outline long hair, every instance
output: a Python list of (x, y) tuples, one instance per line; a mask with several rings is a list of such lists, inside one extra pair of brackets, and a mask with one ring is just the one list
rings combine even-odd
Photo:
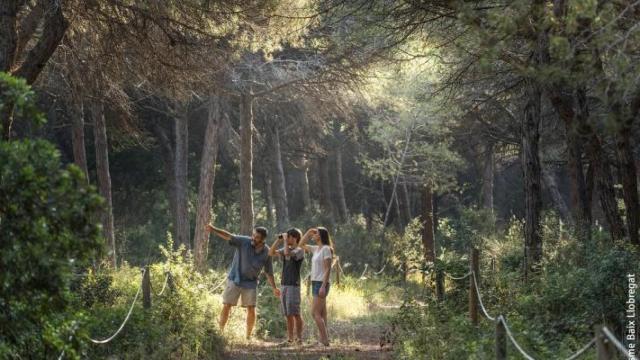
[(318, 232), (320, 237), (321, 243), (330, 247), (332, 254), (335, 252), (333, 241), (329, 234), (328, 230), (324, 227), (317, 227)]

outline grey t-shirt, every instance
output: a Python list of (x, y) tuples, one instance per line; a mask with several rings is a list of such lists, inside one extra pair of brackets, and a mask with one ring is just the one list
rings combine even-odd
[(239, 287), (254, 289), (257, 287), (257, 280), (260, 273), (263, 268), (267, 274), (273, 275), (272, 261), (268, 254), (269, 248), (265, 244), (260, 252), (256, 252), (255, 248), (251, 244), (251, 238), (247, 236), (235, 236), (230, 239), (229, 244), (236, 247), (234, 257), (229, 272), (228, 279), (232, 281)]
[(290, 286), (300, 286), (300, 272), (301, 268), (304, 258), (304, 250), (300, 248), (296, 248), (289, 251), (289, 256), (284, 256), (284, 248), (282, 248), (277, 251), (283, 261), (283, 268), (282, 272), (281, 285)]

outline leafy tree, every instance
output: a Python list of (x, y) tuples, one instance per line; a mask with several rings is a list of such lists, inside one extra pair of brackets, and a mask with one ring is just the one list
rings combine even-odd
[[(0, 141), (0, 335), (0, 358), (20, 358), (29, 357), (48, 358), (59, 355), (61, 337), (71, 321), (66, 315), (74, 312), (69, 306), (71, 300), (70, 285), (74, 270), (88, 265), (101, 251), (100, 225), (93, 221), (103, 202), (92, 187), (87, 185), (81, 170), (74, 165), (62, 168), (59, 153), (52, 144), (43, 140)], [(31, 90), (21, 81), (3, 75), (2, 80), (3, 93), (16, 95), (10, 99), (1, 96), (0, 104), (12, 103), (15, 108), (15, 114), (30, 115), (39, 122), (44, 118), (35, 112)]]

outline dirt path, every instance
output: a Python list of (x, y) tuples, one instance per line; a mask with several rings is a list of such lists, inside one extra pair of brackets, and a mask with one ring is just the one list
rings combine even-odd
[(279, 346), (283, 339), (276, 339), (272, 341), (254, 340), (250, 343), (229, 345), (230, 349), (225, 355), (225, 360), (256, 359), (262, 360), (271, 359), (285, 359), (289, 360), (326, 358), (331, 359), (392, 359), (392, 352), (388, 345), (380, 346), (385, 330), (383, 326), (374, 324), (359, 324), (347, 321), (335, 321), (332, 326), (331, 331), (332, 345), (328, 348), (314, 346), (311, 340), (315, 339), (307, 335), (308, 342), (303, 345), (290, 347)]

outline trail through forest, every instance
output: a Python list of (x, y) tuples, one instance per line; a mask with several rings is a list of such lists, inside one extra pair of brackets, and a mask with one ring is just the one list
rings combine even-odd
[[(304, 341), (303, 345), (285, 346), (281, 345), (285, 339), (277, 338), (260, 339), (256, 338), (249, 342), (242, 340), (230, 341), (225, 354), (225, 359), (233, 360), (248, 359), (364, 359), (392, 359), (392, 349), (386, 335), (389, 330), (389, 320), (400, 307), (401, 300), (396, 296), (379, 296), (370, 289), (380, 285), (376, 283), (370, 283), (359, 292), (353, 293), (346, 289), (336, 291), (334, 299), (329, 298), (329, 326), (331, 345), (327, 348), (316, 344), (316, 327), (311, 319), (305, 318)], [(396, 288), (392, 293), (398, 294), (400, 290)], [(308, 306), (307, 301), (303, 300), (303, 307)]]
[(385, 330), (385, 326), (368, 323), (362, 324), (348, 320), (339, 320), (334, 322), (332, 330), (333, 342), (329, 348), (317, 347), (310, 339), (302, 345), (296, 346), (280, 346), (280, 340), (254, 340), (248, 343), (234, 345), (225, 355), (225, 359), (231, 360), (250, 359), (318, 359), (324, 358), (339, 359), (392, 359), (392, 352), (390, 347), (382, 341)]

